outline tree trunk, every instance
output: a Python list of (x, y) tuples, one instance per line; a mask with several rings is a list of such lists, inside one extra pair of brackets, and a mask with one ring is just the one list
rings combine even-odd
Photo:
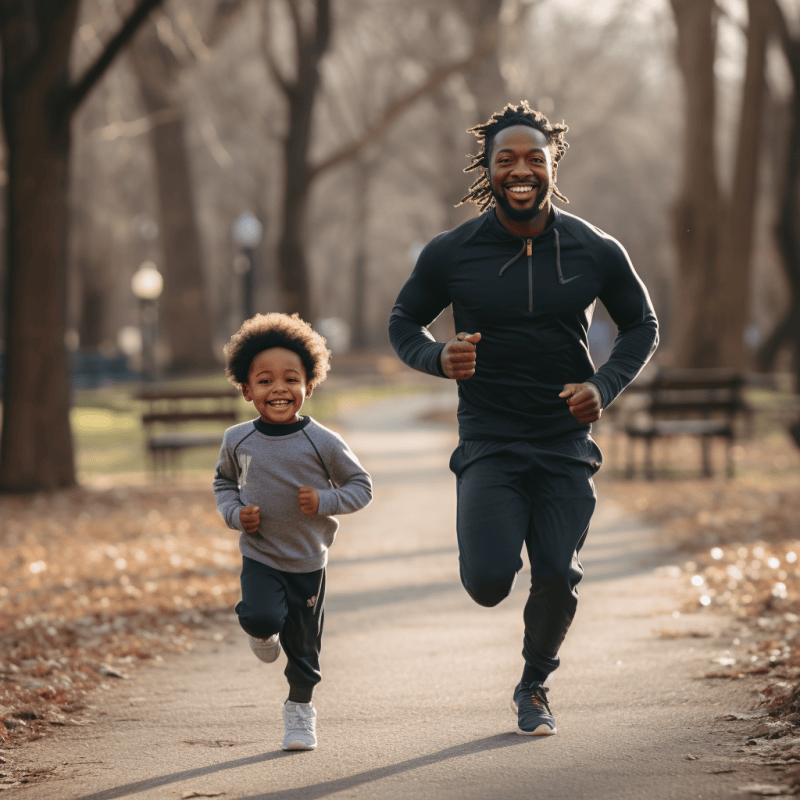
[(722, 206), (716, 174), (714, 137), (715, 107), (714, 59), (715, 49), (715, 4), (713, 0), (671, 0), (678, 31), (677, 51), (679, 68), (683, 76), (686, 96), (683, 181), (674, 214), (678, 262), (677, 286), (674, 300), (670, 336), (674, 364), (683, 367), (715, 367), (720, 361), (718, 300), (721, 283), (719, 272), (719, 232), (722, 215)]
[(355, 251), (353, 269), (351, 329), (353, 348), (366, 348), (369, 339), (366, 312), (367, 287), (369, 279), (367, 267), (368, 261), (369, 221), (369, 191), (375, 164), (374, 157), (361, 154), (353, 165), (355, 171), (353, 209)]
[(67, 288), (68, 171), (70, 150), (70, 122), (72, 115), (159, 0), (139, 0), (120, 29), (77, 82), (70, 82), (69, 57), (80, 5), (79, 0), (62, 0), (58, 3), (30, 0), (4, 0), (0, 5), (0, 38), (2, 42), (2, 119), (6, 143), (8, 179), (7, 186), (5, 360), (3, 383), (3, 422), (0, 437), (0, 491), (50, 490), (75, 484), (74, 452), (69, 419), (70, 397), (69, 363), (65, 343)]
[(761, 370), (771, 369), (782, 346), (788, 343), (793, 347), (793, 364), (796, 392), (800, 386), (800, 41), (789, 39), (784, 23), (783, 46), (792, 75), (794, 87), (791, 103), (789, 130), (778, 221), (775, 227), (775, 234), (790, 292), (790, 303), (788, 311), (761, 347), (758, 358)]
[(56, 101), (67, 92), (69, 43), (76, 23), (78, 2), (71, 2), (59, 11), (57, 24), (64, 27), (58, 36), (50, 36), (48, 55), (36, 64), (37, 69), (24, 70), (31, 56), (20, 19), (24, 11), (8, 8), (0, 16), (3, 62), (2, 113), (7, 152), (7, 194), (5, 372), (3, 379), (3, 424), (0, 439), (0, 491), (27, 491), (65, 487), (75, 484), (74, 453), (69, 417), (70, 397), (69, 361), (64, 341), (66, 318), (66, 259), (68, 159), (70, 143), (69, 120), (56, 112)]
[(149, 132), (154, 159), (159, 219), (159, 233), (163, 256), (164, 292), (161, 301), (161, 328), (166, 337), (169, 371), (175, 373), (215, 368), (213, 353), (213, 335), (203, 273), (203, 259), (185, 130), (186, 124), (179, 91), (180, 66), (159, 38), (154, 24), (150, 23), (143, 29), (130, 49), (131, 57), (145, 111), (155, 121)]
[[(475, 124), (481, 124), (488, 120), (493, 113), (501, 111), (512, 99), (508, 97), (506, 82), (501, 73), (497, 53), (497, 48), (493, 47), (464, 72), (464, 77), (474, 97), (478, 119)], [(490, 29), (496, 32), (499, 26), (499, 4), (492, 0), (473, 0), (462, 5), (462, 14), (469, 22), (471, 29), (475, 32), (476, 38)], [(520, 102), (517, 98), (514, 103)]]
[(283, 215), (278, 243), (278, 275), (283, 298), (284, 311), (291, 313), (297, 312), (305, 320), (312, 321), (313, 313), (308, 265), (305, 253), (306, 217), (313, 178), (309, 163), (313, 109), (319, 85), (319, 64), (329, 45), (331, 32), (330, 0), (316, 0), (314, 19), (310, 26), (304, 26), (296, 0), (286, 0), (292, 18), (297, 56), (296, 79), (288, 81), (274, 62), (268, 43), (264, 42), (264, 53), (267, 64), (287, 100), (289, 113), (288, 127), (284, 143), (284, 162)]
[(312, 321), (312, 304), (307, 260), (305, 253), (306, 220), (311, 184), (308, 167), (308, 153), (310, 148), (311, 118), (318, 81), (315, 64), (312, 77), (292, 94), (289, 101), (289, 124), (283, 149), (284, 153), (283, 220), (278, 245), (278, 271), (285, 312), (290, 313), (297, 312), (304, 320)]
[(770, 8), (761, 0), (748, 0), (749, 17), (747, 34), (748, 48), (736, 155), (734, 164), (733, 187), (724, 233), (721, 240), (720, 268), (722, 280), (719, 287), (721, 319), (718, 334), (720, 345), (720, 366), (741, 369), (748, 367), (751, 359), (744, 346), (744, 331), (748, 320), (751, 289), (751, 268), (752, 246), (758, 191), (758, 178), (763, 149), (759, 143), (766, 87), (765, 74), (765, 57)]

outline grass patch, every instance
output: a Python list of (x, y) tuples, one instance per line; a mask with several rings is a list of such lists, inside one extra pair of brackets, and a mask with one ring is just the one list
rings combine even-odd
[[(83, 482), (102, 475), (147, 472), (150, 468), (146, 448), (146, 435), (140, 420), (148, 404), (136, 399), (139, 385), (116, 385), (114, 386), (76, 392), (70, 416), (76, 447), (76, 463), (79, 479)], [(411, 394), (430, 391), (432, 387), (409, 384), (362, 385), (344, 386), (332, 383), (328, 385), (323, 384), (304, 404), (303, 411), (325, 425), (335, 426), (339, 411)], [(212, 473), (219, 454), (219, 447), (190, 448), (178, 456), (176, 467), (182, 473)], [(230, 386), (223, 376), (202, 376), (161, 384), (163, 388), (196, 390), (225, 388)], [(198, 423), (182, 425), (180, 430), (189, 433), (219, 432), (221, 441), (223, 426)], [(255, 418), (253, 406), (242, 398), (236, 402), (240, 421)]]

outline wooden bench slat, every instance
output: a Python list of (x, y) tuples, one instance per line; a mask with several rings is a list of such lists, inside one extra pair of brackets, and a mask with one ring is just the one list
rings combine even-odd
[(219, 429), (221, 423), (228, 427), (237, 423), (239, 417), (236, 400), (240, 397), (239, 391), (232, 387), (218, 389), (175, 389), (155, 387), (144, 388), (137, 394), (137, 398), (149, 404), (141, 417), (146, 434), (146, 447), (152, 458), (152, 465), (156, 472), (160, 466), (166, 469), (169, 463), (175, 466), (177, 457), (184, 449), (202, 447), (220, 447), (224, 430), (192, 432), (179, 429), (189, 423), (209, 424), (214, 422)]
[(161, 423), (166, 424), (177, 424), (189, 422), (218, 421), (235, 423), (238, 419), (238, 413), (232, 411), (163, 412), (147, 412), (142, 415), (142, 422), (146, 425)]
[(229, 388), (204, 390), (176, 389), (143, 389), (137, 393), (136, 398), (142, 400), (152, 402), (163, 400), (165, 401), (180, 400), (193, 400), (224, 399), (228, 398), (233, 399), (240, 397), (240, 392), (233, 387)]
[(630, 440), (627, 473), (630, 478), (634, 473), (632, 441), (637, 438), (644, 439), (646, 444), (645, 472), (650, 479), (654, 476), (652, 462), (652, 443), (655, 439), (683, 435), (699, 438), (703, 445), (703, 475), (711, 475), (709, 444), (711, 438), (727, 439), (728, 476), (733, 476), (733, 464), (730, 449), (735, 437), (735, 424), (737, 417), (751, 411), (741, 396), (745, 381), (743, 375), (724, 369), (703, 370), (672, 370), (659, 372), (650, 384), (638, 388), (649, 396), (649, 402), (645, 411), (623, 427)]
[(148, 449), (153, 450), (177, 450), (191, 447), (212, 446), (221, 446), (223, 435), (221, 432), (218, 434), (166, 434), (153, 436), (148, 439)]

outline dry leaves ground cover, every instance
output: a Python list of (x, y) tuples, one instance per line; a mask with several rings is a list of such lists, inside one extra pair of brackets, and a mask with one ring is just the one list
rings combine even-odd
[[(140, 481), (141, 485), (114, 486), (0, 499), (0, 771), (0, 788), (35, 779), (14, 769), (13, 749), (64, 725), (92, 724), (92, 695), (123, 679), (141, 663), (165, 654), (189, 650), (200, 637), (221, 637), (214, 622), (218, 615), (230, 615), (239, 595), (237, 534), (224, 528), (215, 508), (209, 479), (159, 483)], [(753, 710), (749, 749), (771, 763), (785, 765), (800, 760), (800, 574), (800, 453), (780, 434), (743, 441), (736, 450), (737, 480), (698, 480), (694, 468), (699, 461), (696, 441), (673, 441), (664, 462), (674, 466), (667, 477), (654, 482), (614, 478), (614, 454), (620, 443), (598, 434), (608, 462), (600, 478), (603, 493), (636, 514), (653, 520), (686, 557), (672, 567), (685, 577), (690, 607), (731, 611), (741, 632), (739, 649), (709, 671), (708, 678), (756, 680), (761, 705)], [(784, 781), (799, 780), (788, 771)]]
[[(686, 579), (687, 610), (726, 611), (734, 618), (731, 650), (704, 676), (709, 679), (747, 679), (753, 681), (759, 703), (745, 718), (754, 720), (744, 747), (781, 772), (784, 793), (800, 790), (800, 662), (800, 450), (778, 429), (764, 436), (744, 441), (735, 448), (737, 477), (733, 480), (686, 477), (700, 468), (699, 443), (688, 439), (671, 442), (659, 456), (659, 462), (666, 465), (666, 476), (652, 482), (642, 480), (600, 479), (603, 493), (614, 498), (628, 510), (655, 523), (668, 544), (676, 546), (683, 558), (667, 570)], [(601, 446), (619, 453), (621, 443), (598, 436)], [(722, 452), (716, 453), (718, 466), (722, 465)], [(677, 635), (669, 631), (659, 631), (660, 636)]]
[(222, 635), (212, 631), (215, 614), (229, 614), (239, 595), (238, 575), (240, 566), (236, 533), (225, 529), (215, 507), (210, 487), (165, 484), (102, 490), (78, 489), (66, 492), (1, 498), (0, 505), (0, 534), (3, 556), (0, 566), (0, 759), (0, 787), (26, 778), (14, 773), (10, 751), (23, 742), (41, 737), (55, 726), (91, 724), (91, 693), (122, 679), (142, 661), (159, 659), (164, 652), (191, 650), (193, 637)]

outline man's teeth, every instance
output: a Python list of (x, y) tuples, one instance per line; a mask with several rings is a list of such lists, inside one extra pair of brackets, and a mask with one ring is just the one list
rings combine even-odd
[(526, 186), (519, 186), (509, 187), (509, 191), (516, 193), (526, 193), (532, 190), (533, 187), (525, 185)]

